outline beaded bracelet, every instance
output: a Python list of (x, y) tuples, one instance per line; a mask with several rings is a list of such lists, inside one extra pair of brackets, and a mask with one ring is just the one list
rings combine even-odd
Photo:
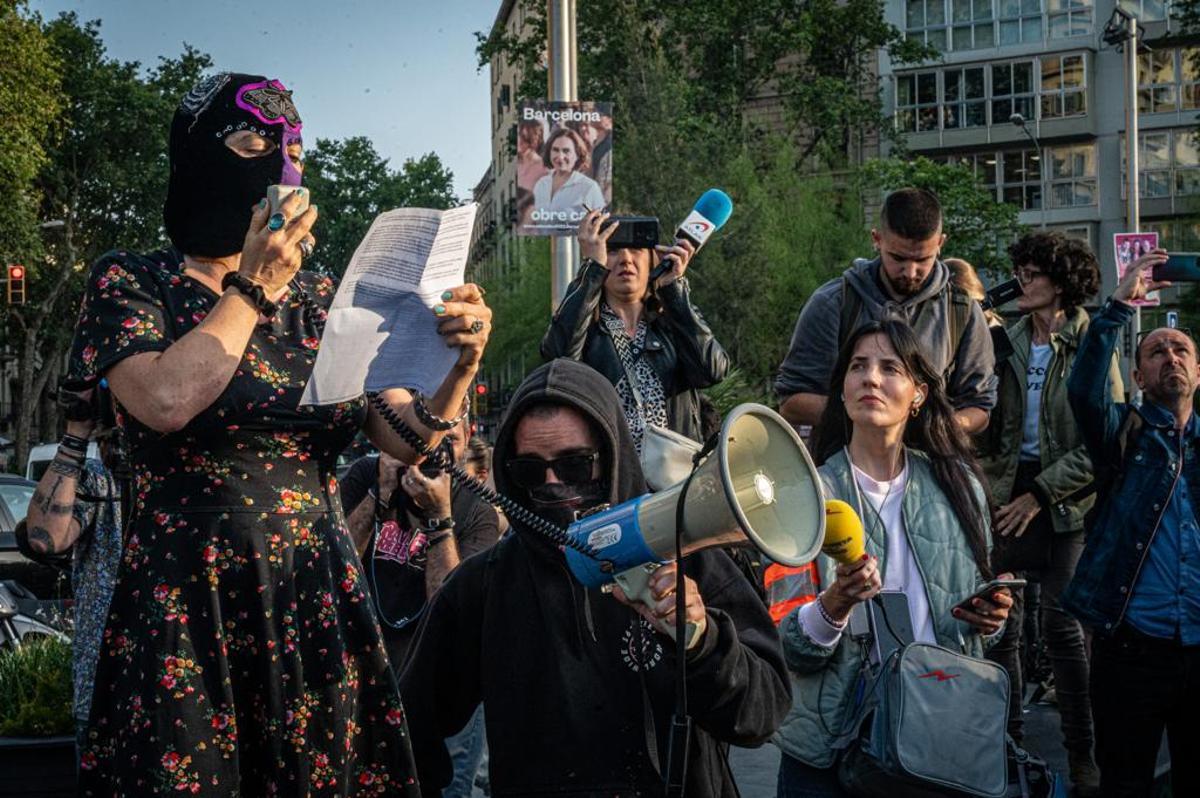
[(448, 420), (435, 415), (429, 410), (425, 402), (425, 397), (418, 391), (413, 391), (413, 407), (418, 420), (429, 429), (441, 432), (449, 431), (457, 427), (467, 415), (469, 411), (469, 399), (464, 395), (461, 411), (457, 417)]
[(822, 619), (832, 627), (839, 630), (844, 629), (848, 621), (838, 621), (833, 618), (824, 606), (822, 599), (823, 594), (819, 594), (816, 600), (817, 609)]

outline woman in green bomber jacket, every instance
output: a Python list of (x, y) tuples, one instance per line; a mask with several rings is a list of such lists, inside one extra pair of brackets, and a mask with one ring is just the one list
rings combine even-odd
[(846, 727), (863, 652), (861, 645), (844, 633), (853, 607), (884, 590), (903, 592), (907, 598), (914, 640), (933, 643), (982, 657), (986, 639), (1001, 631), (1012, 600), (1005, 590), (992, 593), (988, 600), (977, 599), (971, 612), (954, 607), (972, 595), (991, 574), (988, 562), (990, 514), (979, 471), (966, 437), (955, 422), (941, 376), (930, 367), (911, 328), (898, 319), (865, 324), (853, 333), (840, 353), (829, 390), (830, 399), (815, 434), (814, 449), (828, 497), (847, 501), (862, 517), (867, 555), (859, 563), (841, 566), (823, 555), (818, 560), (820, 592), (815, 600), (796, 609), (781, 621), (780, 634), (793, 681), (793, 707), (775, 740), (782, 751), (778, 795), (783, 798), (843, 795), (836, 776), (834, 741)]
[[(1088, 688), (1088, 666), (1082, 628), (1060, 605), (1059, 596), (1071, 578), (1084, 546), (1084, 517), (1095, 499), (1088, 489), (1094, 479), (1092, 464), (1068, 402), (1067, 383), (1078, 347), (1090, 322), (1082, 305), (1100, 289), (1100, 276), (1096, 257), (1085, 243), (1046, 230), (1024, 236), (1008, 250), (1024, 292), (1017, 304), (1023, 316), (1008, 329), (1013, 354), (998, 363), (999, 397), (987, 431), (979, 436), (978, 451), (995, 504), (995, 566), (1020, 572), (1038, 581), (1041, 587), (1041, 630), (1052, 667), (1063, 736), (1069, 756), (1071, 780), (1078, 795), (1098, 795), (1099, 775), (1093, 760), (1093, 731)], [(1023, 597), (1018, 590), (1009, 625), (988, 656), (1008, 670), (1011, 680), (1009, 732), (1019, 743), (1023, 737), (1021, 650)], [(1117, 358), (1110, 365), (1110, 387), (1115, 401), (1125, 400)]]

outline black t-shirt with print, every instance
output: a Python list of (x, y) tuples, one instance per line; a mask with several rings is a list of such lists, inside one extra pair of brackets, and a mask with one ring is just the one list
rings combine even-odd
[[(391, 499), (397, 510), (380, 509), (379, 517), (384, 521), (376, 524), (361, 558), (375, 609), (393, 667), (398, 671), (413, 639), (426, 601), (425, 572), (427, 538), (399, 506), (405, 495), (398, 486)], [(455, 525), (454, 531), (460, 557), (464, 559), (492, 546), (499, 539), (499, 525), (496, 511), (470, 491), (453, 486), (451, 494), (451, 510)], [(367, 491), (378, 491), (378, 454), (357, 459), (340, 482), (340, 493), (347, 518), (363, 500), (372, 501)], [(401, 476), (406, 467), (400, 466)]]

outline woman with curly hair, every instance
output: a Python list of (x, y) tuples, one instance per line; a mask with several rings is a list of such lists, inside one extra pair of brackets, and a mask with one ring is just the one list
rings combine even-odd
[[(989, 426), (978, 442), (981, 462), (988, 477), (995, 506), (996, 568), (1023, 572), (1041, 583), (1041, 629), (1053, 670), (1063, 732), (1070, 759), (1071, 779), (1080, 794), (1095, 794), (1099, 777), (1092, 757), (1093, 732), (1088, 691), (1088, 667), (1081, 625), (1061, 608), (1058, 597), (1071, 578), (1084, 545), (1084, 517), (1095, 499), (1086, 490), (1093, 479), (1093, 467), (1068, 403), (1067, 382), (1078, 347), (1090, 322), (1082, 305), (1099, 291), (1100, 276), (1096, 257), (1086, 244), (1049, 230), (1028, 234), (1009, 247), (1014, 271), (1024, 290), (1017, 307), (1024, 315), (1007, 330), (1014, 351), (997, 365), (1000, 395)], [(988, 655), (1007, 669), (1012, 681), (1009, 731), (1018, 742), (1022, 737), (1021, 596), (1020, 592), (1002, 639)], [(1123, 400), (1123, 384), (1115, 358), (1110, 369), (1110, 387), (1115, 399)]]

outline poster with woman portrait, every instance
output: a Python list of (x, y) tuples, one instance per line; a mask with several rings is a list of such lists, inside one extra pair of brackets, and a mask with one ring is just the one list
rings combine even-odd
[(534, 236), (573, 236), (578, 223), (589, 210), (609, 206), (612, 199), (612, 145), (613, 131), (611, 102), (554, 102), (542, 100), (527, 100), (519, 104), (516, 137), (517, 205), (518, 234)]
[[(1120, 233), (1114, 234), (1114, 256), (1117, 269), (1117, 281), (1121, 280), (1132, 263), (1140, 257), (1158, 247), (1158, 235), (1155, 231), (1147, 233)], [(1134, 301), (1133, 304), (1145, 307), (1154, 307), (1160, 304), (1160, 295), (1158, 291), (1148, 293), (1144, 299)]]

